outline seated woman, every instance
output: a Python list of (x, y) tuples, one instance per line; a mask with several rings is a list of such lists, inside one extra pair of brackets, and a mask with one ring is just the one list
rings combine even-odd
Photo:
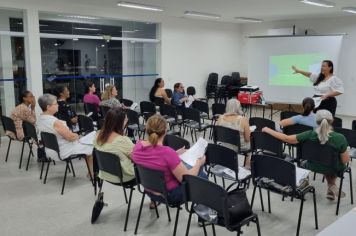
[(118, 92), (115, 86), (113, 85), (109, 85), (107, 86), (106, 86), (105, 90), (101, 97), (102, 101), (100, 102), (100, 106), (106, 106), (111, 108), (118, 107), (127, 108), (122, 104), (121, 104), (119, 100), (116, 98), (118, 94)]
[[(38, 103), (40, 107), (43, 112), (38, 118), (37, 125), (39, 132), (45, 132), (52, 133), (56, 135), (59, 147), (61, 159), (65, 159), (72, 155), (81, 154), (85, 154), (88, 165), (91, 173), (93, 173), (92, 170), (92, 157), (93, 145), (88, 145), (82, 144), (78, 142), (79, 138), (78, 134), (72, 132), (68, 127), (64, 121), (60, 120), (53, 115), (58, 111), (58, 107), (57, 98), (50, 94), (45, 94), (38, 98)], [(56, 152), (52, 150), (46, 150), (47, 157), (50, 157), (51, 159), (58, 160), (58, 156)]]
[(176, 83), (174, 86), (174, 91), (172, 97), (172, 104), (176, 106), (178, 110), (179, 109), (183, 109), (185, 106), (185, 102), (189, 101), (188, 96), (185, 95), (184, 91), (184, 87), (182, 83)]
[(97, 108), (98, 112), (99, 111), (99, 107), (100, 101), (99, 97), (95, 94), (96, 90), (95, 84), (92, 82), (88, 82), (86, 85), (86, 87), (85, 94), (83, 98), (83, 102), (86, 103), (94, 104)]
[[(109, 110), (106, 115), (103, 126), (99, 132), (95, 141), (94, 146), (97, 150), (114, 154), (119, 158), (123, 173), (123, 182), (127, 182), (133, 180), (135, 177), (133, 164), (131, 161), (131, 153), (134, 147), (134, 145), (130, 139), (124, 135), (124, 130), (127, 124), (128, 120), (125, 111), (121, 108), (116, 107)], [(100, 178), (113, 183), (120, 183), (119, 178), (108, 173), (99, 171), (99, 176)]]
[(163, 99), (165, 104), (171, 104), (171, 99), (169, 98), (168, 97), (164, 87), (165, 84), (163, 79), (161, 78), (157, 78), (153, 86), (150, 91), (149, 96), (150, 101), (157, 104), (158, 103), (160, 103), (156, 100)]
[[(240, 140), (241, 150), (249, 150), (250, 148), (250, 139), (251, 133), (249, 124), (249, 120), (245, 117), (241, 115), (243, 115), (240, 102), (237, 99), (233, 98), (229, 99), (226, 105), (226, 113), (222, 115), (220, 115), (218, 121), (217, 120), (217, 125), (222, 126), (236, 130), (238, 130), (240, 134)], [(236, 151), (237, 151), (237, 147), (233, 145), (227, 144), (223, 144), (226, 146)], [(249, 154), (246, 160), (246, 167), (249, 168), (250, 166), (250, 156)]]
[[(20, 104), (13, 109), (11, 113), (11, 118), (13, 119), (15, 126), (18, 140), (23, 140), (24, 136), (24, 133), (22, 125), (23, 121), (26, 121), (34, 125), (35, 125), (36, 121), (35, 107), (36, 103), (35, 98), (32, 93), (32, 92), (26, 90), (26, 91), (22, 92), (20, 98), (20, 100), (21, 104)], [(9, 132), (9, 133), (6, 134), (12, 137), (12, 138), (16, 139), (15, 134)]]
[(54, 89), (54, 95), (57, 96), (58, 108), (58, 113), (55, 115), (60, 119), (66, 121), (68, 127), (72, 130), (73, 130), (78, 123), (78, 118), (76, 113), (66, 101), (70, 96), (70, 92), (68, 88), (65, 86), (59, 86)]
[(315, 114), (313, 111), (315, 107), (315, 103), (313, 99), (309, 97), (303, 99), (302, 104), (303, 108), (303, 112), (301, 115), (297, 115), (286, 119), (281, 120), (279, 123), (281, 127), (285, 127), (290, 126), (296, 124), (300, 124), (313, 127), (314, 128), (315, 128), (319, 125), (316, 124), (315, 118)]
[[(183, 195), (182, 188), (180, 184), (182, 181), (183, 175), (198, 175), (205, 178), (204, 173), (200, 171), (205, 162), (205, 156), (199, 158), (193, 167), (188, 166), (181, 161), (178, 155), (178, 153), (171, 148), (163, 145), (163, 141), (167, 131), (167, 122), (161, 115), (153, 115), (148, 120), (146, 126), (146, 131), (148, 135), (148, 141), (140, 141), (136, 144), (132, 153), (132, 158), (135, 163), (142, 166), (164, 172), (165, 179), (168, 192), (168, 201), (171, 203), (183, 203)], [(150, 196), (152, 200), (160, 202), (164, 200), (161, 197), (151, 192)]]
[[(319, 126), (314, 130), (308, 131), (295, 135), (287, 135), (278, 132), (266, 127), (262, 129), (262, 131), (268, 133), (276, 138), (288, 143), (293, 144), (301, 143), (307, 141), (307, 140), (318, 141), (322, 144), (326, 144), (331, 146), (335, 148), (338, 152), (340, 154), (340, 158), (338, 160), (338, 170), (342, 170), (346, 168), (346, 165), (349, 161), (349, 154), (347, 150), (348, 143), (346, 139), (343, 135), (333, 131), (332, 130), (333, 115), (327, 110), (318, 110), (316, 114), (316, 122)], [(308, 169), (316, 171), (325, 175), (327, 181), (328, 187), (327, 193), (326, 197), (333, 201), (338, 194), (338, 188), (336, 185), (336, 179), (335, 170), (331, 167), (308, 161), (306, 164)], [(342, 198), (346, 194), (342, 192)]]

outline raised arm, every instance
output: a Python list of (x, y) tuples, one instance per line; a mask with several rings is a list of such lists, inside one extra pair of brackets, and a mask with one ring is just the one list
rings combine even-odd
[(299, 69), (294, 66), (292, 66), (292, 70), (294, 71), (294, 74), (301, 74), (307, 77), (311, 77), (309, 76), (313, 73), (305, 71)]
[(276, 138), (284, 142), (292, 144), (297, 144), (298, 142), (296, 135), (287, 135), (273, 130), (267, 127), (264, 127), (261, 131), (267, 133)]

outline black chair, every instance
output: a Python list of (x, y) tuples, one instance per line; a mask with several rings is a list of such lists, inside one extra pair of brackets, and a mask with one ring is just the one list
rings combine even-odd
[(215, 103), (213, 104), (212, 105), (212, 112), (214, 124), (215, 124), (215, 123), (220, 115), (224, 114), (226, 111), (226, 105), (222, 103)]
[(296, 235), (299, 235), (300, 228), (303, 209), (306, 193), (313, 193), (313, 198), (315, 222), (315, 228), (318, 229), (317, 210), (315, 191), (314, 187), (309, 185), (299, 189), (296, 185), (296, 166), (292, 163), (286, 161), (279, 158), (266, 155), (252, 155), (251, 164), (251, 168), (252, 178), (254, 186), (251, 203), (251, 207), (253, 205), (257, 187), (259, 190), (262, 210), (264, 211), (262, 192), (261, 190), (262, 188), (267, 190), (268, 202), (269, 213), (271, 213), (270, 192), (280, 194), (284, 197), (288, 196), (292, 198), (301, 199)]
[(132, 131), (132, 132), (136, 131), (137, 134), (139, 139), (141, 138), (141, 134), (143, 139), (145, 135), (145, 125), (141, 124), (140, 123), (139, 118), (139, 114), (135, 111), (128, 109), (126, 109), (126, 113), (128, 120), (128, 124), (127, 129)]
[(93, 120), (91, 118), (84, 115), (78, 115), (78, 119), (79, 131), (81, 134), (85, 135), (95, 130), (94, 127)]
[(280, 116), (280, 120), (282, 120), (290, 118), (297, 115), (299, 115), (301, 114), (293, 111), (281, 111)]
[(250, 126), (256, 126), (255, 132), (256, 131), (260, 131), (263, 129), (261, 128), (267, 127), (272, 129), (275, 130), (275, 122), (271, 120), (259, 117), (251, 117), (250, 116), (249, 121)]
[[(138, 228), (142, 210), (143, 204), (146, 194), (152, 194), (152, 192), (158, 193), (166, 207), (169, 223), (171, 220), (169, 207), (177, 208), (174, 228), (173, 235), (174, 236), (176, 235), (177, 228), (181, 203), (172, 203), (168, 201), (168, 191), (166, 188), (166, 183), (164, 173), (160, 171), (147, 168), (140, 165), (135, 165), (135, 172), (138, 189), (141, 194), (142, 192), (142, 197), (134, 233), (136, 236)], [(159, 216), (156, 203), (154, 201), (157, 219)], [(143, 185), (144, 190), (141, 189), (140, 185)], [(150, 192), (147, 191), (149, 188)]]
[(212, 99), (214, 99), (215, 102), (217, 102), (218, 96), (218, 74), (216, 73), (210, 73), (208, 77), (207, 83), (206, 86), (206, 96), (207, 100)]
[[(7, 162), (10, 149), (12, 141), (20, 141), (17, 136), (16, 128), (13, 120), (9, 117), (2, 115), (1, 118), (2, 123), (5, 133), (8, 132), (12, 132), (15, 137), (15, 138), (10, 135), (7, 134), (8, 139), (9, 137), (9, 142), (8, 146), (7, 151), (5, 162)], [(19, 168), (21, 168), (21, 165), (23, 153), (25, 142), (24, 143), (23, 141), (21, 154)]]
[[(283, 133), (287, 135), (292, 135), (299, 134), (304, 132), (313, 130), (313, 127), (300, 124), (296, 124), (284, 127), (283, 128)], [(289, 155), (295, 157), (294, 152), (294, 148), (295, 148), (298, 146), (294, 144), (285, 143), (285, 146), (288, 146), (289, 150)]]
[(91, 117), (93, 121), (98, 121), (99, 117), (99, 114), (97, 108), (94, 104), (88, 103), (84, 103), (84, 110), (86, 115), (90, 114), (88, 113), (93, 113), (89, 116)]
[(112, 107), (104, 106), (99, 106), (100, 112), (102, 118), (106, 118), (105, 117), (107, 113), (111, 108)]
[(266, 133), (256, 131), (251, 133), (251, 145), (252, 153), (257, 154), (264, 154), (284, 159), (287, 157), (283, 151), (283, 142)]
[(192, 108), (196, 109), (200, 111), (200, 116), (202, 120), (203, 118), (203, 123), (204, 121), (204, 119), (210, 119), (209, 112), (209, 107), (208, 103), (203, 101), (197, 100), (195, 100), (192, 105)]
[(352, 130), (356, 130), (356, 120), (353, 120), (352, 123), (352, 127), (351, 128)]
[(229, 98), (230, 98), (229, 90), (228, 90), (231, 85), (232, 81), (232, 77), (229, 75), (224, 75), (221, 80), (219, 90), (219, 100), (221, 101), (223, 100), (226, 104), (226, 99)]
[(163, 144), (163, 145), (168, 146), (175, 150), (176, 150), (180, 149), (184, 147), (185, 149), (189, 149), (190, 147), (190, 143), (186, 139), (173, 135), (171, 135), (167, 134), (164, 139)]
[[(124, 231), (126, 231), (129, 216), (132, 197), (133, 190), (135, 190), (136, 182), (136, 180), (134, 179), (127, 182), (123, 182), (123, 173), (119, 157), (111, 153), (95, 150), (98, 167), (99, 171), (103, 171), (117, 177), (119, 181), (119, 183), (115, 183), (102, 179), (101, 183), (99, 183), (99, 194), (102, 190), (103, 182), (106, 181), (112, 184), (116, 185), (121, 186), (124, 192), (125, 200), (128, 205), (127, 208), (125, 220)], [(127, 199), (126, 189), (130, 189), (129, 199)]]
[[(213, 144), (208, 144), (208, 146), (205, 154), (206, 156), (206, 161), (207, 171), (208, 175), (213, 173), (214, 180), (216, 184), (216, 176), (221, 177), (223, 182), (223, 186), (225, 189), (225, 178), (234, 182), (228, 186), (227, 190), (231, 189), (233, 186), (237, 185), (237, 188), (245, 188), (251, 176), (249, 174), (240, 178), (239, 177), (238, 172), (239, 174), (238, 157), (237, 152), (229, 148), (225, 147), (221, 145)], [(224, 168), (228, 168), (234, 172), (234, 176), (229, 175), (224, 172)]]
[(160, 107), (160, 113), (166, 120), (169, 125), (170, 130), (175, 129), (173, 128), (177, 125), (179, 128), (179, 134), (181, 130), (181, 126), (184, 120), (178, 119), (178, 116), (177, 111), (175, 106), (166, 104), (162, 104)]
[[(344, 128), (340, 128), (336, 127), (335, 129), (334, 127), (334, 131), (343, 135), (344, 135), (347, 141), (349, 146), (352, 148), (356, 148), (356, 130), (352, 130)], [(356, 157), (354, 157), (352, 158), (356, 158)]]
[[(33, 150), (32, 148), (35, 143), (38, 146), (36, 147), (40, 147), (39, 141), (38, 139), (37, 132), (35, 126), (30, 123), (26, 121), (23, 121), (22, 125), (24, 133), (24, 137), (23, 142), (25, 142), (28, 144), (29, 148), (30, 149), (26, 166), (26, 171), (28, 170), (30, 158), (32, 156), (34, 156)], [(20, 165), (21, 167), (21, 162)]]
[(172, 98), (173, 92), (171, 89), (165, 89), (166, 93), (168, 98)]
[[(353, 195), (352, 178), (352, 174), (351, 169), (348, 165), (344, 170), (337, 170), (339, 160), (341, 155), (331, 146), (326, 144), (322, 145), (320, 142), (316, 142), (308, 140), (308, 141), (301, 143), (298, 147), (298, 151), (297, 155), (300, 163), (302, 163), (301, 167), (305, 167), (302, 161), (312, 161), (313, 163), (317, 163), (321, 165), (331, 167), (335, 172), (336, 176), (340, 178), (340, 181), (338, 197), (336, 211), (336, 215), (338, 215), (340, 202), (340, 196), (342, 192), (343, 182), (345, 173), (349, 173), (350, 188), (350, 192), (351, 204), (353, 204)], [(310, 171), (315, 171), (314, 169)], [(320, 173), (323, 174), (325, 173)]]
[(187, 95), (190, 96), (195, 96), (196, 94), (196, 92), (195, 87), (191, 86), (190, 85), (187, 89)]
[(164, 104), (165, 104), (165, 102), (164, 98), (160, 97), (155, 97), (154, 100), (154, 104), (159, 107)]
[(130, 107), (131, 107), (133, 103), (133, 101), (128, 99), (122, 98), (118, 100), (121, 101), (119, 102), (125, 105), (123, 106)]
[(228, 89), (229, 98), (234, 97), (236, 97), (239, 91), (239, 88), (242, 86), (240, 80), (240, 73), (238, 72), (232, 72), (231, 75), (231, 83)]
[[(189, 214), (186, 232), (185, 236), (188, 236), (191, 222), (192, 215), (195, 211), (197, 205), (202, 205), (216, 211), (217, 215), (217, 220), (212, 222), (210, 219), (204, 219), (204, 216), (200, 215), (196, 212), (200, 216), (202, 220), (203, 225), (204, 235), (208, 235), (206, 233), (205, 220), (212, 224), (213, 235), (216, 236), (215, 228), (215, 224), (219, 226), (226, 227), (230, 231), (237, 231), (237, 235), (239, 236), (241, 232), (242, 227), (252, 222), (256, 223), (258, 236), (261, 235), (260, 231), (260, 227), (258, 217), (256, 214), (252, 213), (241, 220), (237, 222), (233, 222), (233, 226), (230, 222), (229, 215), (225, 206), (224, 201), (228, 196), (228, 192), (224, 189), (218, 185), (211, 182), (205, 179), (190, 175), (184, 175), (183, 180), (185, 200), (185, 207)], [(189, 209), (189, 202), (191, 202), (191, 205)]]
[(147, 121), (149, 117), (155, 114), (156, 114), (156, 105), (152, 102), (147, 101), (143, 101), (141, 102), (140, 103), (140, 110), (141, 116), (145, 119), (143, 120)]
[(236, 152), (239, 154), (244, 155), (245, 159), (244, 160), (244, 166), (246, 163), (246, 159), (248, 155), (248, 154), (251, 150), (250, 149), (246, 150), (242, 150), (241, 147), (240, 136), (240, 132), (237, 130), (221, 126), (214, 126), (213, 129), (213, 139), (215, 144), (219, 144), (219, 142), (230, 144), (236, 146)]
[(193, 108), (184, 108), (183, 111), (183, 119), (184, 123), (183, 138), (187, 127), (188, 128), (189, 128), (191, 132), (192, 142), (194, 142), (193, 132), (194, 132), (195, 138), (196, 142), (197, 140), (197, 131), (199, 132), (204, 131), (204, 137), (205, 139), (205, 134), (207, 129), (213, 127), (209, 124), (203, 123), (201, 121), (200, 115), (200, 111)]
[(342, 128), (342, 119), (338, 117), (334, 117), (333, 124), (332, 124), (335, 129), (335, 127)]
[[(60, 152), (58, 143), (56, 135), (52, 133), (45, 132), (41, 132), (41, 140), (46, 151), (47, 148), (52, 150), (56, 152), (58, 156), (59, 160), (67, 162), (66, 163), (66, 167), (64, 175), (61, 193), (62, 196), (63, 194), (66, 181), (67, 173), (68, 171), (73, 173), (73, 177), (75, 177), (75, 173), (72, 162), (73, 159), (82, 158), (85, 160), (88, 171), (90, 174), (90, 170), (88, 164), (86, 160), (86, 155), (84, 154), (72, 155), (64, 159), (60, 156)], [(47, 162), (47, 166), (44, 180), (44, 184), (46, 183), (48, 172), (51, 161), (50, 158)], [(40, 177), (42, 180), (42, 176), (45, 162), (42, 162), (41, 172)], [(93, 182), (92, 180), (91, 178), (91, 182)]]

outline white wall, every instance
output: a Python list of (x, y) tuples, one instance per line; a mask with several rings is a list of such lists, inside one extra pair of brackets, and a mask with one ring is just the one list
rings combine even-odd
[(241, 49), (240, 57), (245, 59), (241, 61), (241, 74), (247, 76), (247, 59), (248, 55), (247, 48), (247, 44), (248, 36), (267, 35), (268, 29), (275, 28), (282, 28), (291, 27), (294, 25), (299, 28), (315, 32), (315, 34), (331, 34), (344, 33), (348, 34), (344, 38), (343, 43), (339, 57), (339, 61), (338, 65), (335, 65), (336, 72), (335, 74), (343, 80), (345, 88), (345, 93), (337, 98), (338, 102), (337, 114), (345, 115), (356, 116), (355, 89), (356, 74), (354, 68), (355, 68), (356, 42), (356, 16), (348, 16), (344, 17), (325, 18), (315, 19), (310, 19), (290, 21), (280, 21), (257, 24), (246, 24), (241, 27), (241, 33), (240, 37)]

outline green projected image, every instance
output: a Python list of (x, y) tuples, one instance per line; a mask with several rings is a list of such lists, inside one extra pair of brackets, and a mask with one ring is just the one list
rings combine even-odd
[(302, 54), (286, 55), (270, 56), (269, 61), (269, 85), (280, 86), (295, 86), (308, 87), (313, 86), (309, 79), (300, 74), (293, 74), (294, 72), (291, 68), (293, 65), (302, 70), (311, 72), (316, 73), (320, 73), (320, 68), (321, 62), (326, 58), (326, 55), (319, 53), (313, 54)]

